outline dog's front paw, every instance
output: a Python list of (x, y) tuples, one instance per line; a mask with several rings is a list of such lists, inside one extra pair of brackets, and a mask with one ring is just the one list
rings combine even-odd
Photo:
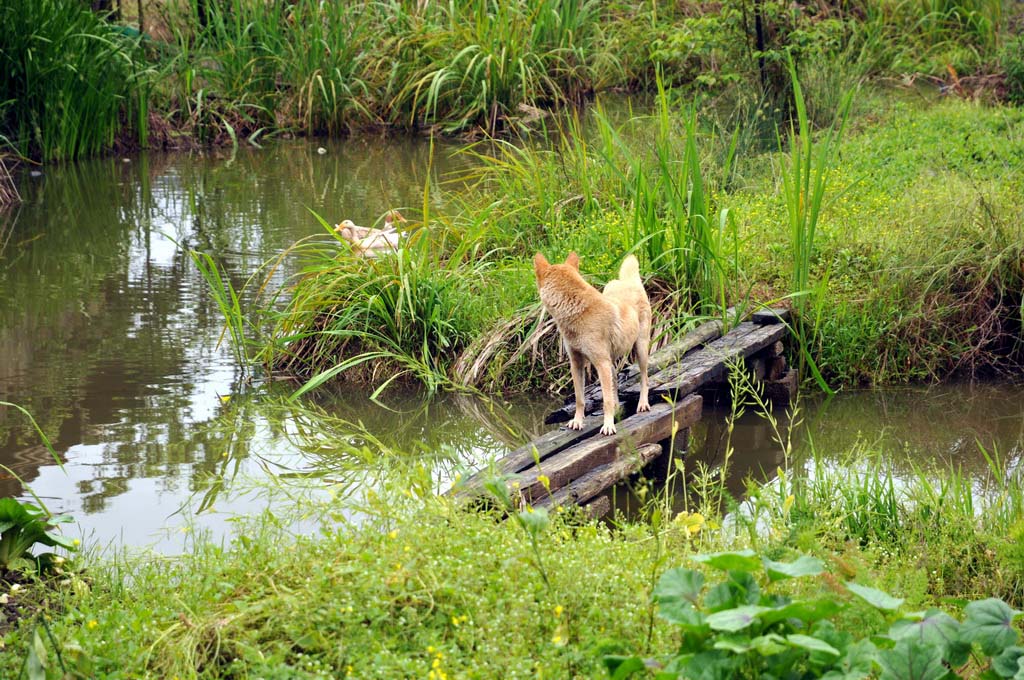
[(641, 400), (638, 404), (636, 409), (638, 413), (641, 412), (645, 412), (650, 411), (651, 408), (649, 402), (646, 400)]
[(583, 417), (575, 418), (568, 423), (568, 428), (574, 430), (582, 430), (584, 425), (583, 424)]
[(600, 430), (601, 434), (606, 435), (614, 435), (617, 431), (616, 426), (612, 423), (605, 423)]

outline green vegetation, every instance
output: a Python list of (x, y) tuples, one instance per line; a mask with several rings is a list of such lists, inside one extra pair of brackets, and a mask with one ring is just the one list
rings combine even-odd
[(969, 603), (964, 607), (965, 619), (961, 624), (939, 608), (894, 615), (904, 601), (873, 588), (846, 581), (843, 588), (885, 614), (890, 629), (871, 638), (838, 630), (832, 622), (848, 606), (832, 594), (814, 599), (795, 599), (775, 592), (778, 581), (818, 576), (826, 570), (819, 559), (802, 555), (790, 563), (761, 558), (749, 550), (692, 555), (691, 560), (725, 573), (723, 580), (705, 590), (705, 574), (692, 568), (674, 568), (663, 574), (653, 592), (661, 616), (679, 628), (683, 639), (678, 653), (664, 664), (636, 657), (610, 656), (604, 659), (613, 679), (626, 678), (653, 667), (657, 678), (700, 677), (760, 678), (769, 677), (813, 678), (867, 678), (876, 672), (881, 679), (930, 678), (958, 678), (966, 670), (985, 669), (996, 677), (1016, 677), (1024, 650), (1017, 643), (1021, 635), (1012, 622), (1023, 614), (996, 597)]
[(74, 521), (68, 516), (51, 516), (43, 509), (30, 503), (19, 501), (13, 498), (1, 498), (0, 503), (0, 574), (17, 570), (34, 569), (44, 566), (56, 556), (52, 553), (33, 553), (32, 551), (37, 545), (51, 547), (59, 546), (71, 550), (75, 549), (76, 544), (73, 540), (53, 531), (54, 525)]
[[(89, 569), (71, 573), (49, 593), (48, 620), (26, 616), (3, 639), (0, 674), (14, 678), (31, 655), (50, 670), (40, 677), (372, 677), (602, 677), (605, 657), (642, 657), (670, 665), (698, 639), (720, 642), (715, 657), (769, 665), (795, 655), (815, 669), (835, 660), (820, 641), (848, 655), (859, 650), (883, 669), (905, 651), (904, 660), (935, 655), (934, 628), (979, 644), (963, 676), (977, 678), (992, 657), (1017, 636), (1013, 610), (1024, 608), (1024, 558), (1020, 549), (1024, 496), (1021, 479), (993, 458), (990, 474), (967, 480), (950, 471), (925, 474), (894, 466), (891, 452), (860, 449), (841, 465), (823, 459), (799, 462), (772, 483), (750, 484), (748, 498), (724, 515), (718, 509), (721, 479), (698, 465), (688, 480), (688, 509), (676, 513), (668, 493), (651, 493), (641, 480), (633, 490), (646, 501), (636, 520), (598, 523), (567, 507), (546, 512), (519, 508), (508, 522), (501, 510), (470, 510), (434, 492), (444, 462), (385, 451), (345, 465), (350, 482), (308, 496), (292, 486), (267, 512), (241, 521), (229, 547), (198, 536), (179, 558), (92, 554), (79, 558)], [(722, 630), (734, 604), (757, 607), (749, 629)], [(998, 608), (999, 649), (972, 623)], [(677, 598), (702, 581), (710, 583), (692, 610)], [(763, 632), (763, 658), (742, 648)], [(708, 623), (680, 637), (680, 625), (694, 625), (699, 615)], [(752, 550), (761, 558), (707, 555)], [(296, 536), (296, 521), (320, 529)], [(790, 616), (769, 622), (781, 605)], [(772, 633), (786, 639), (777, 650)], [(891, 490), (875, 498), (874, 488)]]
[[(419, 381), (436, 386), (453, 383), (492, 390), (540, 386), (560, 359), (555, 329), (541, 321), (529, 259), (537, 249), (558, 260), (574, 249), (596, 285), (612, 275), (625, 253), (637, 252), (655, 305), (656, 332), (667, 339), (722, 307), (786, 301), (799, 311), (800, 357), (832, 387), (943, 378), (957, 373), (981, 377), (1021, 365), (1020, 327), (1024, 314), (1024, 234), (1019, 219), (1024, 178), (1018, 159), (1024, 151), (1024, 118), (1019, 110), (949, 100), (920, 104), (866, 88), (856, 96), (875, 113), (849, 121), (845, 136), (812, 133), (808, 119), (788, 133), (782, 151), (736, 153), (737, 139), (753, 137), (761, 124), (757, 109), (732, 128), (711, 109), (697, 114), (677, 97), (663, 91), (654, 114), (616, 122), (599, 109), (587, 124), (570, 120), (549, 146), (500, 143), (472, 148), (478, 165), (472, 191), (451, 193), (446, 215), (433, 215), (422, 239), (395, 257), (366, 262), (322, 244), (310, 259), (309, 273), (295, 283), (284, 318), (260, 357), (273, 368), (316, 380), (337, 375), (342, 360), (367, 352), (384, 353)], [(460, 289), (459, 294), (411, 294), (411, 285), (439, 279), (437, 290)], [(395, 373), (362, 371), (379, 385)], [(361, 342), (341, 352), (342, 342), (359, 334)]]
[(738, 92), (758, 92), (770, 109), (788, 109), (787, 54), (794, 57), (808, 90), (808, 114), (814, 123), (830, 117), (839, 96), (867, 77), (920, 73), (945, 80), (959, 93), (971, 92), (970, 77), (1000, 64), (1012, 95), (1019, 80), (1013, 48), (1000, 48), (1007, 25), (1000, 0), (933, 0), (922, 3), (789, 4), (780, 0), (733, 0), (709, 5), (583, 0), (428, 2), (393, 0), (371, 3), (297, 2), (265, 3), (242, 0), (146, 0), (146, 35), (93, 13), (82, 0), (12, 0), (0, 10), (6, 30), (0, 40), (0, 138), (19, 155), (46, 160), (74, 158), (128, 144), (180, 146), (198, 143), (254, 143), (278, 131), (336, 135), (359, 129), (388, 128), (497, 133), (529, 129), (544, 109), (574, 104), (595, 93), (615, 89), (654, 90), (660, 72), (669, 88), (683, 88), (695, 96), (733, 97)]
[(116, 143), (134, 139), (138, 144), (146, 145), (149, 88), (152, 74), (137, 40), (128, 38), (116, 27), (105, 22), (87, 10), (84, 4), (70, 0), (12, 0), (0, 6), (0, 25), (4, 26), (0, 40), (0, 144), (22, 154), (46, 160), (74, 159), (109, 151)]

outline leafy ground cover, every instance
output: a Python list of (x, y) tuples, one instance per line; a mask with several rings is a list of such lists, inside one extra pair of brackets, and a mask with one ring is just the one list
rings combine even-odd
[[(720, 506), (721, 489), (711, 470), (690, 478), (690, 505), (676, 513), (668, 496), (634, 489), (645, 501), (643, 511), (630, 521), (596, 522), (571, 509), (470, 509), (436, 494), (427, 466), (384, 478), (371, 492), (291, 495), (260, 517), (242, 519), (235, 541), (225, 546), (196, 535), (192, 549), (177, 558), (88, 554), (49, 592), (46, 616), (24, 617), (4, 636), (0, 667), (5, 677), (174, 677), (184, 678), (361, 677), (608, 677), (607, 665), (617, 672), (721, 665), (723, 677), (759, 677), (759, 668), (802, 670), (804, 677), (819, 677), (834, 664), (849, 677), (948, 677), (942, 658), (962, 677), (1014, 677), (1019, 650), (1020, 610), (1024, 605), (1024, 564), (1020, 549), (1024, 495), (1020, 480), (993, 459), (991, 474), (969, 480), (951, 471), (927, 475), (893, 467), (884, 452), (860, 449), (841, 467), (823, 460), (804, 461), (768, 484), (751, 484), (746, 502)], [(297, 520), (318, 524), (320, 532), (295, 534)], [(6, 588), (7, 600), (26, 597), (26, 590)], [(925, 675), (901, 675), (906, 667), (930, 668)]]

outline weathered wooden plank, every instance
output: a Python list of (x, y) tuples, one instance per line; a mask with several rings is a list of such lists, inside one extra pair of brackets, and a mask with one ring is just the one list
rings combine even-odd
[[(723, 323), (719, 320), (712, 320), (699, 326), (685, 335), (680, 339), (652, 353), (648, 362), (648, 374), (652, 375), (671, 366), (681, 360), (687, 353), (720, 337), (723, 331)], [(638, 400), (639, 390), (632, 396), (624, 391), (631, 385), (639, 382), (639, 369), (636, 364), (632, 364), (618, 374), (618, 388), (621, 401)], [(602, 407), (602, 395), (599, 381), (595, 380), (584, 389), (585, 413), (592, 413)], [(575, 398), (571, 397), (563, 406), (549, 414), (545, 419), (545, 423), (549, 424), (571, 420), (575, 413)]]
[[(638, 445), (660, 441), (671, 437), (674, 429), (679, 430), (690, 427), (700, 418), (702, 410), (702, 398), (698, 395), (692, 395), (673, 404), (662, 402), (653, 406), (649, 412), (635, 414), (617, 423), (617, 434), (609, 436), (595, 436), (550, 457), (539, 466), (531, 467), (507, 480), (511, 491), (520, 493), (526, 502), (530, 502), (560, 488), (594, 468), (611, 462), (622, 452), (633, 452)], [(538, 479), (546, 476), (548, 490)]]
[(551, 495), (537, 499), (534, 505), (538, 507), (554, 507), (572, 504), (583, 504), (640, 469), (663, 452), (662, 446), (656, 443), (640, 445), (634, 452), (625, 453), (609, 463), (593, 469), (577, 479), (572, 481)]
[(750, 316), (750, 321), (759, 325), (770, 325), (784, 323), (788, 323), (790, 319), (791, 313), (789, 309), (782, 307), (777, 308), (762, 309), (755, 312)]
[(583, 439), (598, 433), (603, 422), (603, 416), (590, 416), (585, 419), (583, 430), (573, 430), (566, 428), (557, 428), (514, 450), (494, 463), (494, 465), (481, 469), (460, 485), (458, 491), (459, 495), (472, 495), (478, 491), (485, 479), (493, 475), (503, 476), (521, 471), (535, 464), (538, 459), (542, 461), (554, 454), (565, 449)]
[[(677, 397), (693, 392), (705, 384), (720, 379), (724, 374), (726, 364), (730, 359), (747, 357), (781, 339), (787, 331), (783, 324), (767, 325), (758, 325), (751, 322), (743, 322), (724, 336), (690, 355), (686, 360), (657, 373), (650, 378), (650, 389), (652, 396), (673, 394)], [(639, 386), (635, 385), (626, 388), (635, 399), (639, 391)]]

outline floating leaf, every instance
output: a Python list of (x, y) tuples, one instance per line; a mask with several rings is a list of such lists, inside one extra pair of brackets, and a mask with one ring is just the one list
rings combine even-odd
[(995, 656), (1004, 649), (1015, 644), (1019, 636), (1012, 624), (1013, 619), (1022, 613), (1011, 608), (1001, 600), (994, 597), (979, 601), (972, 602), (965, 607), (966, 616), (962, 629), (962, 636), (965, 641), (978, 643), (986, 655)]
[(895, 598), (880, 590), (850, 582), (846, 582), (846, 587), (852, 592), (857, 595), (876, 608), (890, 611), (895, 610), (902, 604), (904, 600), (900, 598)]
[(790, 563), (777, 562), (764, 558), (762, 560), (770, 580), (774, 582), (784, 579), (818, 575), (824, 571), (824, 565), (819, 559), (808, 556), (802, 556)]
[(761, 561), (754, 551), (748, 549), (743, 551), (733, 552), (709, 553), (692, 556), (693, 560), (724, 571), (756, 571), (762, 566)]
[(927, 644), (915, 639), (910, 638), (901, 640), (891, 649), (878, 651), (877, 661), (883, 670), (878, 680), (939, 680), (947, 675), (947, 670), (942, 662), (941, 651), (937, 646)]
[(735, 632), (747, 627), (757, 620), (757, 616), (769, 608), (761, 606), (747, 605), (714, 613), (707, 617), (706, 622), (712, 629), (730, 632)]

